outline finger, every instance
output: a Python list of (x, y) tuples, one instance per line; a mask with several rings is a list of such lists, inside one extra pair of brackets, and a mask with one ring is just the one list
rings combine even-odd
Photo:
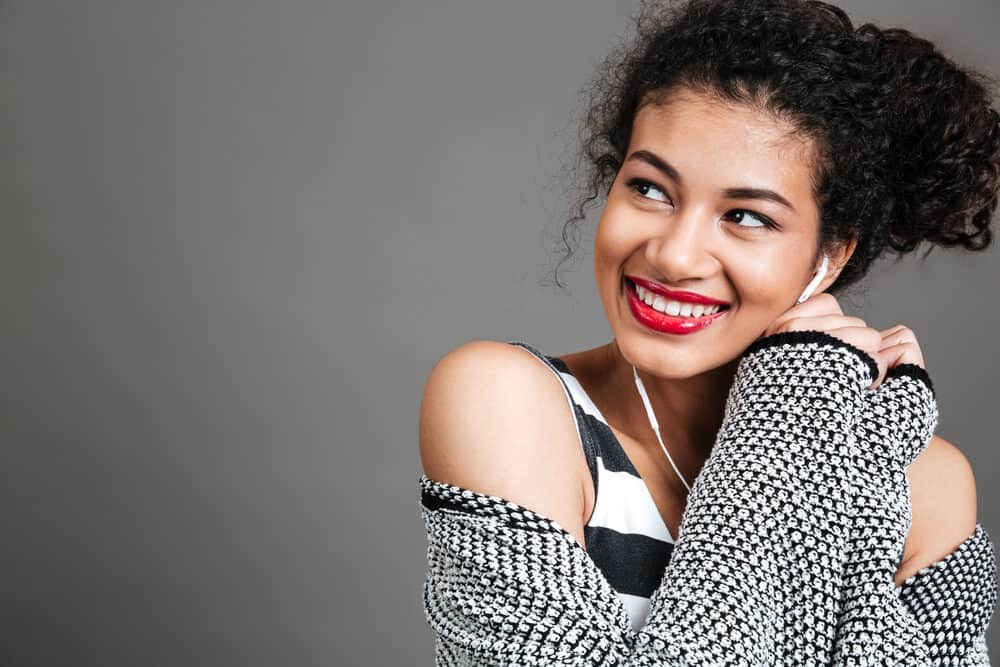
[(886, 329), (881, 330), (880, 332), (884, 336), (891, 334), (901, 329), (907, 328), (906, 325), (898, 324), (893, 326)]
[(833, 313), (829, 314), (820, 313), (815, 315), (786, 317), (781, 321), (771, 325), (770, 332), (814, 330), (827, 332), (833, 329), (844, 328), (867, 328), (865, 321), (857, 317)]
[(870, 387), (873, 391), (879, 388), (884, 382), (887, 376), (888, 371), (891, 366), (891, 360), (890, 355), (886, 355), (882, 350), (876, 350), (874, 353), (874, 357), (878, 366), (879, 372), (878, 378), (876, 380)]
[(890, 368), (906, 363), (916, 364), (922, 368), (925, 368), (924, 360), (919, 345), (914, 341), (903, 341), (880, 349), (879, 353), (883, 355), (888, 359)]
[(878, 373), (870, 388), (875, 389), (881, 384), (887, 372), (888, 367), (886, 359), (879, 352), (881, 337), (878, 331), (867, 326), (858, 326), (857, 325), (831, 329), (826, 332), (841, 339), (859, 349), (870, 356), (877, 365)]
[(886, 347), (906, 342), (917, 344), (916, 337), (913, 331), (907, 327), (903, 326), (897, 328), (889, 334), (883, 334), (883, 338), (882, 347)]
[(874, 357), (879, 350), (882, 339), (877, 331), (863, 324), (858, 324), (851, 322), (843, 326), (833, 326), (825, 330), (825, 332), (841, 339), (859, 348)]
[(765, 336), (777, 330), (779, 326), (788, 320), (800, 317), (807, 317), (829, 315), (842, 315), (843, 311), (835, 297), (827, 293), (820, 293), (813, 296), (801, 303), (792, 306), (778, 317), (768, 326)]

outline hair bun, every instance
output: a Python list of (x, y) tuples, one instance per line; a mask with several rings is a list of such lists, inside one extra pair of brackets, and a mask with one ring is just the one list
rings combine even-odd
[(972, 250), (982, 250), (992, 242), (991, 220), (997, 206), (998, 182), (1000, 178), (1000, 115), (991, 106), (991, 91), (996, 82), (980, 72), (965, 69), (943, 55), (931, 42), (900, 28), (881, 29), (871, 24), (863, 24), (855, 33), (872, 48), (875, 78), (888, 92), (885, 119), (893, 163), (886, 168), (893, 181), (894, 214), (886, 231), (886, 243), (899, 253), (911, 251), (924, 241), (943, 246), (960, 246)]

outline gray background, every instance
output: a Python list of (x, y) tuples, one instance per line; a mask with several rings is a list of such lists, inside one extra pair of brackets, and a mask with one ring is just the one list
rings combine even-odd
[[(0, 665), (17, 667), (40, 665), (430, 665), (433, 639), (420, 606), (426, 542), (417, 504), (419, 399), (428, 371), (445, 352), (466, 340), (522, 338), (555, 355), (605, 343), (610, 335), (591, 277), (588, 235), (567, 294), (543, 285), (566, 203), (557, 176), (573, 137), (571, 115), (592, 69), (627, 28), (636, 3), (570, 0), (539, 2), (372, 2), (173, 0), (33, 0), (0, 2), (0, 195), (3, 235), (0, 281), (3, 457), (0, 469)], [(905, 322), (917, 332), (940, 396), (940, 433), (964, 450), (977, 474), (980, 520), (1000, 536), (995, 432), (999, 267), (996, 254), (934, 251), (921, 268), (917, 258), (880, 268), (854, 310), (875, 325)], [(1000, 8), (995, 0), (858, 0), (842, 4), (857, 18), (910, 27), (966, 63), (1000, 74)]]

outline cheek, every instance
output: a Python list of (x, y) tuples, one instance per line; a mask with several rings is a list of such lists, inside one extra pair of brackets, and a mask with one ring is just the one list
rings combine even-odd
[(615, 204), (612, 199), (604, 208), (595, 233), (594, 248), (595, 263), (603, 269), (616, 269), (632, 254), (641, 246), (640, 225), (634, 214), (630, 214), (625, 207)]
[(797, 264), (788, 253), (761, 253), (731, 264), (730, 276), (736, 286), (741, 308), (758, 313), (763, 317), (775, 317), (794, 305), (794, 300), (802, 292), (798, 285), (800, 274)]

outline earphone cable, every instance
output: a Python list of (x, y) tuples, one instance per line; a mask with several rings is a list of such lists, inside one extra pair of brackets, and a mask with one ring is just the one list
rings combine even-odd
[(632, 367), (636, 385), (643, 403), (650, 424), (656, 436), (661, 448), (678, 477), (682, 481), (689, 494), (691, 490), (690, 486), (685, 479), (674, 462), (662, 439), (660, 429), (644, 386), (633, 364)]

